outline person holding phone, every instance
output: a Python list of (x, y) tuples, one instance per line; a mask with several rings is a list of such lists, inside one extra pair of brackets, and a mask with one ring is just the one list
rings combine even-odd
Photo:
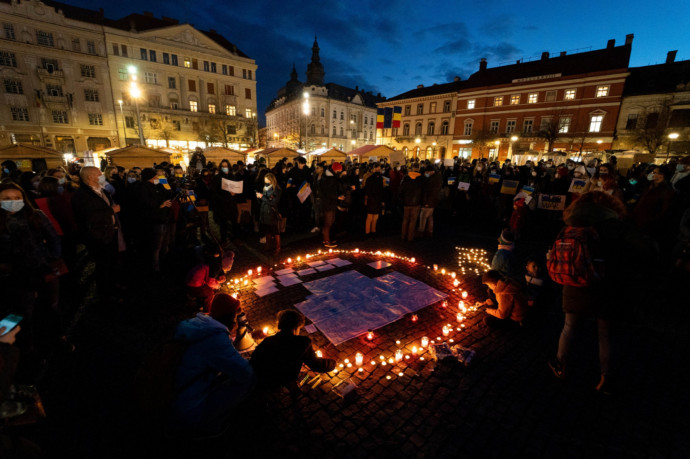
[(264, 187), (262, 192), (256, 192), (256, 196), (261, 201), (259, 222), (266, 236), (266, 251), (273, 249), (274, 256), (278, 254), (281, 248), (280, 233), (278, 226), (282, 217), (278, 209), (279, 204), (282, 191), (274, 174), (268, 172), (264, 177)]

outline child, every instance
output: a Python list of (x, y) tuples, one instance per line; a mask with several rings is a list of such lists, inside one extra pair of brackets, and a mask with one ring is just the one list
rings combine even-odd
[(531, 257), (526, 260), (525, 267), (525, 280), (526, 286), (525, 291), (527, 298), (528, 306), (541, 305), (543, 292), (544, 292), (545, 280), (538, 262), (536, 258)]
[[(513, 279), (502, 276), (497, 270), (490, 270), (482, 276), (482, 282), (487, 285), (496, 296), (497, 308), (486, 308), (487, 315), (484, 320), (485, 324), (492, 329), (503, 328), (508, 328), (522, 322), (525, 317), (527, 310), (527, 301), (525, 296), (519, 283)], [(492, 299), (487, 299), (483, 304), (489, 305)]]

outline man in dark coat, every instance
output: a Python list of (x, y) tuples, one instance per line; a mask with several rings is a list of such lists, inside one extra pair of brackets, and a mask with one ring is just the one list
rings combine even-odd
[(399, 195), (404, 207), (401, 239), (411, 241), (414, 239), (417, 221), (421, 208), (423, 180), (419, 172), (419, 165), (415, 163), (411, 166), (411, 170), (402, 180), (399, 191)]
[(303, 230), (308, 228), (311, 223), (310, 212), (310, 200), (306, 199), (304, 202), (300, 202), (297, 194), (301, 186), (306, 180), (308, 184), (311, 180), (311, 170), (306, 165), (306, 161), (304, 157), (299, 157), (295, 159), (296, 166), (289, 170), (287, 174), (287, 183), (286, 194), (290, 208), (289, 214), (294, 220), (292, 224), (298, 230)]
[(108, 192), (102, 188), (105, 178), (99, 168), (88, 166), (81, 169), (80, 176), (82, 184), (75, 192), (72, 198), (71, 203), (79, 234), (96, 266), (96, 281), (99, 293), (105, 296), (112, 296), (114, 289), (114, 276), (118, 253), (117, 224), (116, 213), (120, 213), (120, 206), (114, 203)]
[(171, 194), (158, 181), (160, 180), (155, 170), (151, 168), (142, 169), (142, 181), (138, 186), (135, 193), (138, 210), (137, 215), (140, 225), (140, 235), (141, 239), (140, 246), (143, 247), (142, 254), (146, 264), (150, 265), (154, 273), (160, 272), (160, 257), (165, 254), (167, 245), (165, 244), (172, 208)]
[(364, 203), (366, 210), (365, 234), (375, 236), (378, 218), (382, 211), (383, 191), (384, 187), (383, 178), (381, 174), (381, 166), (379, 162), (375, 162), (372, 168), (373, 173), (366, 180), (364, 184)]
[(433, 217), (434, 209), (438, 206), (442, 185), (442, 174), (436, 170), (435, 166), (430, 166), (424, 173), (424, 178), (422, 190), (422, 206), (420, 212), (420, 220), (419, 231), (424, 233), (424, 237), (431, 237), (433, 232)]

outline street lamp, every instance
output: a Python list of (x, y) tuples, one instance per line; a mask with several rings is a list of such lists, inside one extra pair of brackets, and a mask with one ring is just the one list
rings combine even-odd
[(308, 116), (310, 112), (309, 97), (309, 93), (305, 91), (303, 93), (303, 113), (305, 116), (305, 142), (304, 149), (306, 153), (308, 150)]
[(415, 140), (415, 142), (417, 145), (416, 149), (415, 150), (415, 158), (418, 158), (419, 154), (419, 145), (421, 142), (421, 140), (418, 136)]
[(507, 159), (511, 159), (512, 161), (512, 156), (513, 144), (518, 140), (518, 136), (514, 135), (510, 137), (509, 151), (508, 149)]
[(673, 132), (668, 134), (669, 142), (667, 147), (667, 151), (666, 162), (668, 162), (670, 152), (672, 141), (678, 139), (679, 135), (679, 133)]
[[(141, 90), (136, 83), (136, 81), (132, 81), (130, 84), (130, 91), (129, 89), (130, 94), (134, 100), (135, 104), (137, 120), (139, 135), (140, 145), (145, 146), (143, 131), (141, 123), (140, 113), (138, 101), (142, 94)], [(132, 76), (135, 77), (135, 75)]]
[(495, 148), (495, 158), (489, 158), (490, 161), (497, 159), (499, 154), (501, 140), (495, 140), (494, 143), (496, 147)]
[[(126, 142), (126, 124), (123, 112), (123, 100), (121, 99), (117, 101), (120, 107), (121, 115), (123, 126), (123, 137), (125, 140), (125, 144)], [(118, 143), (121, 148), (122, 144), (120, 140), (119, 131), (117, 124), (117, 117), (115, 116), (116, 125), (116, 129), (118, 133)]]

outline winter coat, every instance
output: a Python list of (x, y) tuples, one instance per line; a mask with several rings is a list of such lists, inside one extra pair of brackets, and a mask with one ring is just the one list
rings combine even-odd
[(520, 284), (516, 281), (509, 278), (498, 280), (494, 291), (498, 304), (497, 309), (486, 309), (488, 313), (500, 319), (509, 319), (520, 323), (525, 317), (527, 309), (527, 299)]
[(403, 206), (408, 207), (421, 206), (422, 200), (422, 194), (423, 180), (421, 175), (417, 172), (409, 172), (402, 180), (399, 191), (399, 196), (403, 203)]
[(110, 243), (117, 234), (117, 229), (115, 213), (112, 208), (113, 202), (107, 191), (101, 190), (108, 202), (101, 197), (90, 186), (82, 185), (75, 191), (71, 201), (74, 216), (80, 236), (86, 241), (102, 244)]
[(335, 211), (338, 201), (338, 182), (336, 177), (327, 169), (315, 183), (315, 184), (318, 189), (318, 196), (321, 200), (321, 207), (322, 211)]
[(440, 199), (440, 194), (443, 182), (442, 174), (438, 172), (434, 172), (433, 174), (423, 179), (422, 204), (424, 207), (435, 208), (437, 207)]
[(171, 197), (169, 192), (160, 184), (156, 185), (148, 181), (146, 182), (138, 182), (134, 192), (135, 196), (137, 209), (136, 216), (140, 223), (151, 225), (165, 224), (169, 222), (171, 215), (171, 207), (160, 207), (163, 203)]
[(364, 186), (364, 194), (366, 202), (366, 210), (367, 214), (381, 214), (381, 205), (383, 198), (384, 181), (381, 173), (377, 172), (368, 177)]
[(260, 208), (259, 221), (262, 224), (276, 227), (279, 222), (279, 211), (278, 207), (282, 192), (280, 188), (275, 188), (272, 187), (268, 188), (264, 188), (262, 195)]
[(236, 381), (238, 386), (245, 387), (253, 382), (255, 378), (254, 372), (249, 362), (242, 357), (233, 346), (227, 327), (209, 316), (199, 313), (193, 318), (183, 321), (178, 326), (174, 338), (189, 344), (176, 375), (176, 389), (181, 390), (173, 404), (173, 413), (186, 419), (189, 423), (193, 423), (200, 418), (205, 401), (212, 387), (219, 377), (226, 378)]

